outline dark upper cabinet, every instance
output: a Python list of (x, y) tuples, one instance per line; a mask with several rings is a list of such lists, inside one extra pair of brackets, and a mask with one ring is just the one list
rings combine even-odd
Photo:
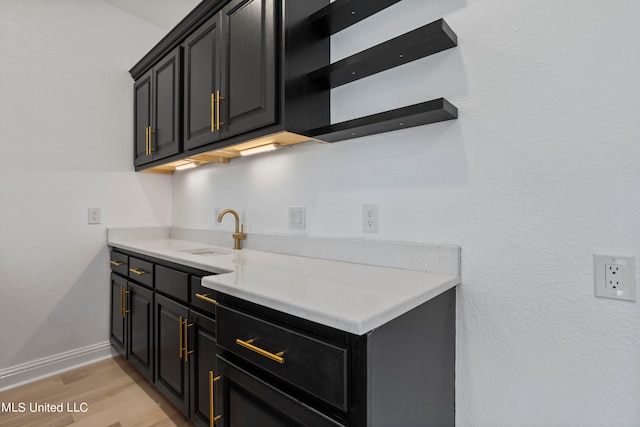
[[(442, 18), (335, 62), (330, 63), (330, 36), (398, 2), (393, 0), (204, 0), (129, 71), (136, 82), (136, 90), (135, 169), (169, 174), (186, 163), (228, 163), (230, 158), (240, 156), (246, 150), (268, 144), (291, 145), (312, 140), (333, 142), (454, 119), (458, 116), (458, 108), (442, 97), (337, 123), (330, 123), (330, 89), (457, 46), (457, 36)], [(168, 52), (182, 48), (184, 52), (184, 70), (173, 68), (161, 77), (158, 72)], [(175, 93), (167, 89), (171, 74), (178, 82), (182, 71), (185, 84)], [(179, 117), (184, 121), (184, 132), (179, 132)], [(172, 67), (181, 59), (177, 54)]]
[(180, 109), (181, 101), (180, 78), (180, 48), (176, 48), (166, 56), (134, 83), (134, 164), (137, 166), (173, 155), (180, 151)]
[(186, 39), (183, 45), (185, 54), (184, 73), (184, 145), (185, 149), (191, 149), (272, 124), (276, 122), (275, 77), (275, 25), (274, 2), (263, 0), (233, 0)]
[(149, 129), (151, 125), (152, 110), (152, 70), (150, 70), (134, 83), (134, 165), (138, 165), (146, 163), (152, 160), (148, 139)]
[(217, 106), (220, 110), (222, 132), (225, 138), (275, 123), (276, 116), (275, 33), (275, 8), (278, 2), (263, 0), (233, 0), (221, 10), (224, 40), (222, 44), (221, 81), (220, 91), (223, 98)]
[[(136, 170), (149, 169), (160, 172), (170, 172), (184, 159), (200, 162), (219, 161), (238, 156), (242, 150), (253, 146), (275, 143), (286, 145), (309, 141), (308, 131), (330, 124), (330, 88), (314, 84), (309, 75), (329, 62), (330, 39), (307, 22), (310, 16), (328, 4), (329, 0), (290, 1), (276, 0), (204, 0), (130, 71), (136, 82)], [(158, 61), (169, 49), (182, 49), (182, 78), (180, 111), (182, 130), (177, 146), (183, 148), (170, 154), (168, 149), (159, 155), (156, 142), (166, 141), (157, 133), (162, 133), (160, 117), (154, 122), (156, 104), (155, 83), (151, 82), (151, 94), (147, 96), (146, 79), (155, 79), (146, 75), (151, 70), (156, 70), (164, 60)], [(145, 126), (151, 126), (151, 154), (146, 141)], [(138, 123), (147, 113), (153, 118), (151, 125)], [(151, 96), (151, 113), (144, 102)]]
[(191, 149), (220, 139), (220, 132), (216, 132), (216, 119), (215, 114), (216, 92), (220, 87), (220, 25), (221, 15), (217, 14), (206, 22), (187, 38), (183, 44), (184, 54), (184, 149)]

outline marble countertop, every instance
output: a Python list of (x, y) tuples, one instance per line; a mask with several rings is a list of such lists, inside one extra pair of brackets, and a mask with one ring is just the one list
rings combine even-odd
[(202, 285), (217, 291), (328, 326), (361, 336), (461, 283), (461, 276), (370, 265), (290, 255), (247, 249), (238, 250), (194, 241), (165, 238), (134, 239), (114, 238), (109, 237), (108, 246), (125, 249), (169, 261), (215, 273), (202, 279)]

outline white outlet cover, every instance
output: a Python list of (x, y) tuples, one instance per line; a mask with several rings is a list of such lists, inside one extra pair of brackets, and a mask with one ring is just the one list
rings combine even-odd
[(378, 212), (378, 204), (362, 204), (363, 226), (363, 233), (378, 233), (378, 223), (379, 219)]
[(88, 224), (100, 224), (101, 222), (101, 209), (99, 208), (88, 208)]
[[(635, 257), (631, 256), (611, 255), (602, 255), (594, 254), (594, 282), (595, 296), (599, 297), (635, 301), (636, 297), (635, 266)], [(620, 266), (622, 270), (621, 275), (621, 286), (614, 288), (606, 284), (606, 265), (613, 265)]]
[(288, 221), (289, 229), (295, 229), (304, 230), (306, 226), (305, 221), (305, 206), (296, 206), (294, 207), (289, 207), (288, 216)]

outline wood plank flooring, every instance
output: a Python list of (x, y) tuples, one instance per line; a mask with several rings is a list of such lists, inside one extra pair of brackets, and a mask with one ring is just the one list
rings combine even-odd
[[(0, 393), (0, 426), (7, 427), (18, 426), (22, 427), (33, 426), (57, 427), (70, 425), (95, 427), (100, 426), (110, 427), (149, 426), (157, 427), (174, 426), (192, 426), (191, 422), (185, 417), (130, 365), (119, 356)], [(46, 405), (56, 406), (62, 404), (63, 412), (37, 412), (37, 405)], [(11, 412), (9, 405), (13, 403), (15, 411), (19, 411), (21, 402), (25, 412)]]

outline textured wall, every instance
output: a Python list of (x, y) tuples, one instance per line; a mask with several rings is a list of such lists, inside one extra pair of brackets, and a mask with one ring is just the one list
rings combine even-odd
[[(108, 254), (106, 248), (106, 226), (167, 225), (171, 223), (171, 178), (133, 173), (132, 168), (132, 80), (127, 71), (166, 32), (96, 0), (77, 1), (71, 0), (1, 0), (0, 9), (0, 370), (108, 341), (109, 332)], [(87, 207), (102, 207), (102, 225), (87, 225)]]
[[(287, 206), (304, 205), (307, 210), (307, 234), (458, 244), (462, 247), (462, 279), (458, 300), (457, 419), (458, 426), (636, 426), (640, 424), (640, 304), (593, 297), (593, 253), (619, 253), (640, 256), (640, 72), (640, 3), (633, 1), (525, 1), (405, 0), (332, 38), (334, 61), (443, 16), (459, 37), (459, 47), (333, 90), (332, 97), (334, 122), (444, 96), (460, 108), (460, 120), (323, 146), (307, 144), (258, 158), (241, 159), (173, 175), (173, 226), (231, 230), (231, 221), (215, 224), (214, 209), (230, 207), (242, 212), (249, 231), (287, 233)], [(380, 234), (361, 234), (361, 204), (379, 203)]]

